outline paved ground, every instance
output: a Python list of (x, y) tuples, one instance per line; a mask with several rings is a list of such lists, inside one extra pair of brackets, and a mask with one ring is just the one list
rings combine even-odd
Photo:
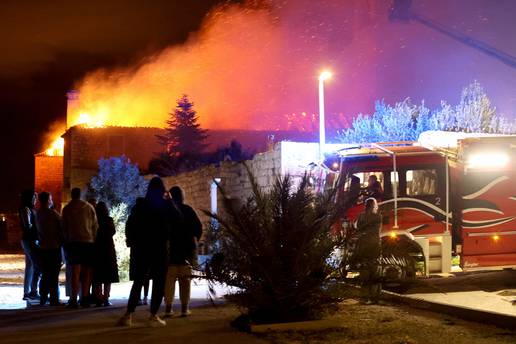
[[(22, 284), (23, 282), (23, 272), (24, 270), (23, 255), (0, 255), (0, 309), (22, 309), (27, 307), (27, 303), (22, 300), (23, 292)], [(192, 282), (191, 294), (194, 299), (207, 301), (214, 297), (209, 294), (208, 284), (205, 280), (195, 279)], [(128, 297), (131, 285), (131, 282), (125, 282), (123, 283), (117, 283), (112, 285), (111, 295), (111, 299), (125, 302)], [(60, 297), (63, 302), (67, 299), (64, 286), (65, 276), (64, 272), (60, 273)], [(221, 296), (225, 294), (226, 289), (217, 285), (213, 287), (217, 296)], [(176, 300), (178, 296), (178, 288), (176, 288)]]
[(0, 311), (0, 342), (4, 344), (11, 343), (93, 343), (97, 344), (108, 343), (129, 343), (136, 342), (159, 343), (222, 343), (226, 344), (237, 343), (264, 343), (260, 339), (234, 330), (228, 323), (238, 315), (237, 309), (219, 306), (214, 307), (203, 300), (193, 300), (192, 316), (185, 318), (177, 317), (167, 320), (167, 326), (162, 328), (152, 328), (147, 325), (148, 314), (148, 308), (144, 306), (138, 307), (134, 320), (134, 326), (130, 328), (114, 326), (116, 322), (124, 312), (125, 302), (117, 301), (113, 307), (70, 310), (63, 307), (36, 307), (25, 310), (8, 310)]
[[(443, 277), (436, 277), (420, 280), (409, 288), (400, 292), (408, 297), (427, 301), (504, 314), (516, 317), (516, 270), (479, 272), (469, 273), (456, 273)], [(23, 278), (23, 255), (0, 255), (0, 309), (6, 309), (25, 308), (26, 303), (20, 299), (22, 294), (21, 285)], [(112, 299), (125, 300), (129, 293), (130, 283), (125, 283), (113, 284)], [(193, 284), (192, 297), (202, 299), (208, 299), (208, 289), (205, 281), (198, 280)], [(219, 295), (223, 295), (224, 291), (220, 286), (216, 289)], [(62, 300), (66, 299), (63, 286), (61, 288)], [(61, 280), (64, 281), (64, 274), (61, 274)]]
[(426, 279), (415, 285), (411, 288), (403, 292), (405, 296), (416, 299), (421, 299), (426, 301), (472, 309), (514, 316), (516, 321), (516, 270), (504, 270), (502, 271), (494, 271), (467, 273), (459, 273), (451, 275), (447, 277), (437, 277)]

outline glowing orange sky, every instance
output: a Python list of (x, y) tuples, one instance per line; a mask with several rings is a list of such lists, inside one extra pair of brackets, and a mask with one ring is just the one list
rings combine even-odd
[[(317, 74), (323, 66), (333, 68), (334, 78), (328, 82), (326, 90), (328, 121), (332, 123), (332, 116), (352, 117), (361, 112), (369, 113), (378, 98), (392, 103), (410, 97), (416, 102), (425, 99), (430, 106), (437, 106), (441, 99), (454, 103), (458, 98), (462, 87), (476, 79), (484, 85), (494, 104), (506, 109), (516, 102), (514, 94), (516, 72), (509, 69), (493, 77), (492, 67), (505, 69), (489, 58), (417, 23), (394, 23), (388, 21), (389, 1), (373, 0), (328, 0), (320, 2), (297, 0), (293, 1), (276, 1), (268, 8), (239, 5), (225, 6), (214, 11), (205, 19), (200, 31), (192, 35), (185, 44), (168, 48), (130, 68), (93, 71), (76, 85), (80, 93), (80, 106), (68, 119), (69, 125), (78, 124), (80, 116), (88, 115), (93, 124), (102, 123), (111, 125), (163, 127), (169, 113), (175, 106), (175, 101), (183, 94), (188, 94), (193, 101), (203, 127), (210, 128), (286, 129), (289, 125), (288, 114), (305, 112), (309, 114), (317, 113)], [(426, 11), (425, 5), (429, 1), (420, 1), (414, 10)], [(430, 14), (446, 19), (438, 8)]]

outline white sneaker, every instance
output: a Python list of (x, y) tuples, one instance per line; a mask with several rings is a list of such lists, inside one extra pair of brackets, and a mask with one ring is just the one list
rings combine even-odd
[(116, 325), (119, 326), (131, 327), (132, 325), (132, 314), (128, 313), (130, 314), (125, 314), (117, 321)]
[(174, 311), (165, 311), (164, 316), (164, 318), (170, 318), (174, 316)]
[(149, 326), (152, 327), (161, 327), (166, 326), (166, 322), (156, 315), (151, 315), (149, 319)]

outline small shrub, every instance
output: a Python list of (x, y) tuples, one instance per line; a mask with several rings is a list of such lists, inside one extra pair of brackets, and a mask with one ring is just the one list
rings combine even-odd
[(129, 273), (129, 250), (126, 245), (125, 240), (125, 223), (128, 216), (128, 212), (135, 202), (137, 197), (143, 196), (147, 187), (148, 182), (140, 175), (138, 167), (134, 164), (125, 156), (107, 158), (98, 160), (99, 169), (98, 173), (90, 181), (87, 196), (107, 203), (110, 209), (110, 215), (114, 220), (116, 231), (114, 240), (120, 279), (127, 280)]
[(253, 191), (251, 196), (243, 206), (238, 206), (225, 195), (223, 188), (219, 188), (224, 198), (224, 216), (205, 212), (219, 223), (218, 229), (214, 234), (217, 242), (212, 258), (206, 265), (206, 273), (209, 280), (226, 284), (239, 290), (229, 297), (243, 308), (251, 321), (258, 322), (276, 322), (293, 321), (318, 318), (332, 301), (326, 285), (335, 269), (329, 262), (332, 253), (339, 243), (335, 236), (331, 236), (331, 227), (336, 221), (341, 204), (335, 201), (335, 191), (329, 190), (320, 194), (312, 193), (306, 175), (296, 188), (293, 184), (293, 178), (289, 176), (278, 177), (269, 192), (261, 192), (252, 174), (248, 171)]

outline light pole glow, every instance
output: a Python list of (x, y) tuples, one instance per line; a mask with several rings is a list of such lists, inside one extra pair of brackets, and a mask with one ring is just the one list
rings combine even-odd
[(319, 159), (324, 159), (325, 131), (325, 119), (324, 98), (324, 81), (332, 77), (332, 73), (326, 70), (319, 75)]

